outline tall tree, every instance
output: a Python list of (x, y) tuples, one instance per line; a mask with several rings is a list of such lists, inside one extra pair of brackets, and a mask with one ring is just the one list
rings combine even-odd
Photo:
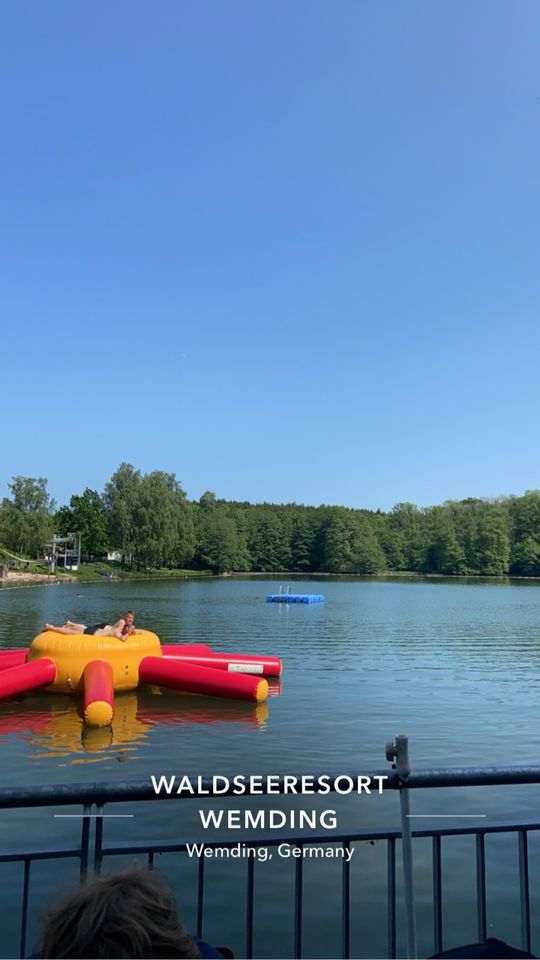
[(427, 526), (425, 513), (412, 503), (404, 502), (394, 506), (390, 516), (390, 525), (392, 530), (398, 534), (403, 545), (403, 557), (404, 569), (411, 571), (420, 571), (425, 568), (427, 545)]
[(479, 522), (476, 546), (477, 568), (478, 572), (490, 576), (501, 576), (508, 572), (510, 561), (510, 547), (508, 531), (503, 513), (494, 508), (484, 512)]
[(245, 559), (235, 522), (225, 507), (221, 506), (203, 513), (199, 527), (198, 561), (203, 568), (210, 568), (215, 574), (241, 569)]
[(305, 508), (297, 508), (293, 516), (291, 543), (291, 566), (294, 571), (309, 571), (313, 569), (314, 552), (316, 536), (316, 525), (314, 519), (313, 512)]
[(368, 574), (380, 572), (386, 569), (386, 558), (368, 519), (360, 514), (340, 508), (334, 508), (329, 513), (323, 532), (323, 570), (333, 573)]
[(36, 556), (53, 534), (53, 517), (55, 506), (54, 500), (48, 495), (46, 478), (33, 478), (16, 476), (8, 486), (13, 497), (3, 499), (1, 508), (0, 529), (2, 536), (2, 545), (20, 555)]
[(174, 474), (160, 471), (155, 471), (142, 477), (135, 493), (132, 521), (134, 558), (138, 566), (144, 565), (156, 567), (182, 565), (193, 557), (194, 539), (191, 514), (183, 491)]
[(510, 522), (510, 534), (512, 542), (518, 542), (530, 536), (540, 543), (540, 490), (530, 490), (520, 497), (510, 497), (506, 504)]
[(139, 491), (142, 479), (140, 471), (135, 469), (131, 464), (122, 463), (105, 486), (104, 497), (104, 502), (108, 512), (109, 535), (111, 547), (122, 551), (125, 558), (129, 556), (130, 562), (135, 549), (135, 513)]
[(291, 557), (290, 539), (291, 535), (289, 522), (283, 517), (283, 508), (264, 504), (253, 509), (249, 514), (250, 530), (248, 546), (254, 569), (260, 571), (281, 571), (290, 569)]
[(444, 507), (436, 507), (430, 509), (428, 517), (429, 544), (427, 552), (426, 565), (427, 572), (449, 575), (463, 574), (465, 570), (465, 552), (458, 540), (451, 512)]
[(518, 576), (532, 576), (536, 577), (540, 575), (540, 545), (537, 540), (529, 536), (513, 545), (511, 550), (510, 565), (510, 572)]

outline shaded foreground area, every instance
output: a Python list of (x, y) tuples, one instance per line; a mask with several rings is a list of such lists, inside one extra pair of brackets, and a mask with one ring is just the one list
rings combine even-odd
[[(540, 826), (538, 821), (462, 823), (411, 830), (410, 804), (416, 790), (540, 783), (540, 767), (455, 768), (409, 771), (406, 737), (398, 737), (386, 754), (397, 766), (365, 775), (374, 781), (384, 775), (384, 790), (400, 794), (401, 828), (282, 834), (209, 838), (117, 841), (119, 817), (134, 818), (146, 800), (154, 807), (153, 832), (165, 821), (179, 824), (176, 834), (182, 834), (182, 807), (191, 801), (190, 795), (158, 794), (149, 781), (0, 789), (0, 808), (5, 819), (15, 809), (20, 823), (25, 809), (41, 808), (44, 816), (67, 817), (64, 846), (42, 845), (35, 850), (17, 838), (9, 851), (0, 854), (0, 868), (7, 865), (11, 879), (0, 898), (12, 897), (15, 876), (21, 877), (19, 910), (5, 911), (6, 929), (3, 944), (4, 956), (26, 956), (37, 933), (32, 909), (32, 874), (38, 866), (47, 866), (47, 897), (57, 884), (59, 874), (85, 875), (132, 864), (134, 855), (142, 863), (161, 867), (177, 891), (186, 922), (198, 936), (230, 943), (237, 957), (382, 957), (427, 956), (472, 940), (498, 935), (529, 952), (540, 934), (531, 913), (531, 890), (539, 865), (535, 842)], [(514, 903), (514, 921), (507, 927), (497, 914), (497, 893), (490, 882), (489, 865), (495, 843), (504, 862), (507, 880), (503, 892), (505, 904)], [(467, 838), (474, 843), (476, 866), (461, 884), (451, 875), (456, 863), (449, 851), (456, 848), (460, 862)], [(212, 779), (190, 782), (200, 805), (213, 802), (214, 786)], [(346, 776), (355, 783), (357, 771), (329, 778), (331, 790), (341, 792)], [(320, 890), (325, 889), (326, 909), (321, 920)], [(431, 909), (426, 911), (425, 892), (431, 887)], [(447, 917), (458, 916), (448, 936)], [(280, 793), (287, 793), (286, 777), (279, 780)], [(471, 906), (475, 917), (475, 931), (470, 928)], [(376, 910), (365, 909), (376, 897)], [(16, 863), (23, 866), (23, 873), (14, 872)], [(234, 885), (234, 904), (228, 903)], [(228, 803), (220, 792), (220, 805)], [(54, 861), (62, 860), (61, 872)], [(328, 890), (338, 891), (335, 900)]]

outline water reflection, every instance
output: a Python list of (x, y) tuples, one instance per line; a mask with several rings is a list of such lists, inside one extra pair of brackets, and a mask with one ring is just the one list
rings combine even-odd
[(31, 757), (37, 759), (71, 759), (71, 763), (92, 762), (110, 758), (111, 751), (116, 751), (116, 760), (123, 761), (147, 740), (153, 730), (162, 725), (185, 727), (196, 725), (241, 725), (245, 727), (262, 727), (267, 723), (268, 704), (216, 700), (153, 688), (149, 690), (116, 695), (113, 724), (109, 727), (91, 728), (84, 725), (80, 702), (57, 696), (40, 697), (39, 703), (26, 701), (4, 703), (0, 709), (0, 737), (11, 738), (25, 742)]

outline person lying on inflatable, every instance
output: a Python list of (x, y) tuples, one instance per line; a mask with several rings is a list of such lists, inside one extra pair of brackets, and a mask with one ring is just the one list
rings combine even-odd
[(100, 637), (112, 636), (122, 640), (125, 640), (137, 632), (134, 626), (134, 622), (135, 616), (133, 611), (129, 610), (125, 612), (123, 617), (113, 624), (103, 623), (96, 624), (89, 626), (68, 620), (61, 626), (56, 626), (48, 623), (44, 625), (43, 632), (50, 631), (68, 635), (73, 634), (79, 634), (94, 635)]

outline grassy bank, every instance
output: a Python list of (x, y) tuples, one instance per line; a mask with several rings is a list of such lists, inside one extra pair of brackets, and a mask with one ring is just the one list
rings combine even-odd
[(123, 569), (120, 564), (106, 561), (104, 562), (86, 563), (81, 565), (78, 571), (69, 571), (70, 575), (79, 582), (110, 580), (153, 579), (153, 578), (166, 579), (198, 578), (212, 576), (211, 570), (195, 570), (179, 568), (170, 569), (166, 568), (156, 569)]

